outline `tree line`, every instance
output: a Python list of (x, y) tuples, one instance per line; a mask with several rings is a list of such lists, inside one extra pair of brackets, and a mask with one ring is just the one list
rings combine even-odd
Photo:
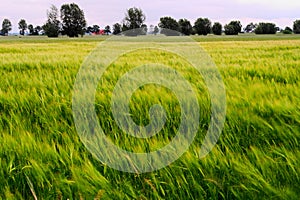
[[(300, 34), (300, 20), (294, 21), (293, 28), (287, 27), (283, 30), (281, 30), (273, 23), (267, 23), (263, 22), (256, 24), (252, 23), (248, 24), (242, 31), (242, 25), (240, 21), (236, 20), (224, 25), (224, 28), (221, 23), (217, 22), (212, 23), (208, 18), (198, 18), (192, 26), (191, 22), (187, 19), (181, 19), (177, 20), (169, 16), (161, 17), (158, 26), (150, 25), (150, 31), (145, 23), (146, 17), (142, 10), (135, 7), (128, 9), (122, 22), (113, 24), (112, 31), (108, 24), (102, 31), (98, 25), (87, 26), (87, 24), (83, 10), (75, 3), (63, 4), (60, 9), (60, 10), (53, 5), (47, 11), (47, 21), (41, 26), (34, 26), (31, 24), (27, 25), (26, 19), (21, 19), (18, 24), (18, 26), (20, 35), (25, 35), (26, 30), (28, 30), (30, 35), (37, 35), (44, 34), (50, 37), (57, 37), (60, 35), (66, 35), (70, 37), (78, 37), (79, 35), (83, 36), (85, 34), (119, 34), (123, 32), (132, 35), (144, 35), (148, 33), (154, 34), (177, 35), (206, 35), (211, 34), (220, 35), (224, 34), (229, 35), (237, 35), (241, 33), (270, 34), (276, 34), (279, 30), (285, 34)], [(8, 19), (4, 19), (2, 23), (1, 35), (7, 35), (12, 29), (12, 22)], [(134, 31), (125, 32), (128, 30), (132, 30)]]

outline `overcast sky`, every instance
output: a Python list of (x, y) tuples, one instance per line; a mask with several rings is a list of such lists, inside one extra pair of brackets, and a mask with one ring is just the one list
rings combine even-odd
[(244, 28), (249, 22), (275, 22), (279, 27), (292, 26), (294, 19), (300, 19), (300, 0), (204, 0), (206, 1), (198, 0), (104, 0), (76, 0), (72, 1), (60, 0), (0, 0), (0, 9), (1, 7), (0, 17), (1, 25), (4, 18), (10, 19), (13, 24), (13, 32), (18, 32), (18, 22), (22, 17), (26, 20), (28, 24), (41, 25), (46, 21), (46, 11), (53, 4), (59, 8), (62, 4), (75, 2), (84, 10), (87, 21), (89, 25), (98, 24), (102, 28), (106, 25), (111, 25), (122, 20), (127, 9), (134, 6), (142, 9), (146, 16), (146, 25), (157, 25), (161, 16), (171, 16), (177, 19), (186, 18), (190, 20), (193, 24), (196, 19), (200, 17), (207, 17), (214, 22), (217, 21), (221, 22), (223, 25), (234, 19), (239, 19), (242, 23)]

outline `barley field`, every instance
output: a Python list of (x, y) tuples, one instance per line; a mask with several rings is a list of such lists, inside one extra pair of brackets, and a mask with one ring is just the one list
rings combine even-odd
[(149, 123), (148, 110), (154, 104), (162, 104), (165, 109), (168, 119), (165, 126), (159, 134), (149, 139), (137, 139), (122, 133), (114, 121), (110, 108), (111, 93), (115, 84), (122, 75), (135, 66), (160, 59), (167, 65), (179, 71), (192, 85), (196, 91), (201, 112), (200, 127), (195, 140), (187, 152), (176, 161), (167, 167), (157, 171), (142, 174), (121, 172), (113, 169), (99, 162), (83, 145), (76, 131), (72, 111), (72, 94), (77, 72), (87, 56), (105, 37), (88, 37), (72, 39), (65, 38), (51, 39), (40, 37), (0, 37), (0, 199), (7, 199), (300, 199), (300, 181), (300, 36), (253, 36), (229, 37), (193, 37), (210, 56), (218, 68), (225, 84), (227, 105), (225, 122), (222, 134), (212, 152), (201, 160), (197, 155), (210, 119), (210, 101), (203, 79), (182, 59), (168, 53), (158, 51), (134, 52), (120, 57), (109, 67), (97, 89), (95, 106), (100, 124), (108, 137), (116, 144), (127, 150), (137, 152), (148, 152), (163, 147), (172, 139), (180, 121), (180, 108), (175, 96), (168, 89), (150, 85), (141, 88), (132, 95), (130, 107), (132, 118), (137, 124), (144, 125)]

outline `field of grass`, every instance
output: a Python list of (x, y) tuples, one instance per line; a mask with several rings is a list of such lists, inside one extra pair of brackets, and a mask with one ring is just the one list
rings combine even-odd
[(198, 152), (210, 118), (210, 104), (207, 92), (201, 76), (197, 75), (185, 61), (172, 55), (157, 51), (137, 52), (122, 56), (109, 67), (97, 90), (95, 106), (101, 125), (108, 137), (116, 144), (125, 149), (136, 152), (148, 152), (164, 146), (174, 135), (174, 129), (178, 127), (180, 111), (176, 98), (166, 89), (149, 85), (133, 93), (131, 105), (132, 118), (138, 123), (144, 125), (148, 123), (148, 110), (153, 104), (160, 103), (165, 107), (168, 118), (165, 128), (156, 136), (148, 140), (139, 140), (122, 133), (113, 120), (110, 108), (110, 99), (112, 90), (119, 77), (134, 66), (160, 59), (183, 74), (197, 91), (201, 113), (200, 130), (192, 146), (182, 157), (168, 167), (151, 173), (135, 174), (122, 172), (112, 169), (95, 159), (82, 143), (76, 131), (72, 111), (72, 98), (73, 88), (77, 72), (86, 57), (105, 37), (92, 37), (72, 39), (64, 38), (57, 39), (4, 37), (0, 37), (0, 199), (186, 199), (300, 199), (300, 181), (300, 36), (283, 36), (194, 37), (199, 44), (212, 57), (222, 76), (226, 88), (227, 108), (226, 120), (222, 134), (216, 146), (208, 156), (202, 159), (198, 159)]

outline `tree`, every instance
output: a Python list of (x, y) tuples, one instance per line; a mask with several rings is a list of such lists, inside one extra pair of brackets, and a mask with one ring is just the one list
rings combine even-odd
[(231, 21), (228, 25), (227, 23), (224, 27), (226, 36), (227, 35), (238, 35), (239, 32), (240, 34), (242, 27), (242, 26), (240, 22), (241, 21)]
[(293, 32), (296, 34), (300, 34), (300, 20), (296, 20), (293, 25)]
[(96, 25), (93, 25), (92, 33), (96, 33), (95, 34), (99, 33), (100, 29), (100, 26)]
[(146, 35), (148, 31), (148, 28), (146, 24), (143, 24), (141, 28), (141, 35)]
[(255, 32), (257, 34), (276, 34), (277, 30), (277, 28), (275, 24), (273, 23), (265, 23), (261, 22), (263, 23), (258, 23), (260, 24), (256, 27)]
[(136, 29), (141, 28), (146, 18), (146, 17), (142, 10), (138, 8), (134, 7), (129, 9), (128, 9), (125, 15), (125, 17), (123, 21), (123, 25), (124, 31), (132, 29)]
[(155, 36), (159, 31), (159, 29), (156, 25), (154, 28), (153, 34), (154, 33)]
[(293, 30), (289, 27), (285, 27), (285, 29), (281, 32), (284, 34), (292, 34), (293, 32)]
[(121, 33), (121, 24), (117, 23), (116, 22), (113, 26), (113, 34), (116, 35)]
[[(165, 17), (161, 17), (160, 19), (160, 23), (158, 25), (162, 30), (161, 29), (161, 34), (169, 35), (170, 36), (179, 35), (180, 28), (178, 22), (174, 19), (172, 17), (168, 17), (169, 16)], [(174, 31), (169, 31), (172, 30)]]
[(212, 28), (212, 30), (213, 34), (218, 35), (222, 35), (222, 26), (219, 22), (215, 22)]
[(2, 28), (1, 33), (4, 35), (8, 35), (8, 32), (12, 30), (12, 25), (10, 20), (6, 19), (4, 19), (2, 23)]
[[(144, 34), (143, 30), (145, 29), (143, 27), (145, 26), (144, 22), (146, 18), (146, 17), (142, 10), (138, 8), (134, 7), (129, 9), (128, 9), (126, 13), (125, 12), (125, 17), (123, 20), (122, 31), (124, 31), (124, 34), (130, 36), (135, 36), (139, 35)], [(127, 31), (130, 30), (132, 31)]]
[(36, 26), (34, 29), (33, 35), (39, 35), (39, 33), (42, 29), (42, 27), (40, 26)]
[(254, 32), (255, 28), (256, 30), (257, 24), (255, 24), (252, 22), (246, 26), (244, 30), (246, 33), (250, 33)]
[(34, 28), (32, 24), (29, 24), (28, 26), (29, 34), (32, 35), (33, 35), (34, 31)]
[(53, 4), (50, 8), (50, 10), (47, 10), (47, 21), (42, 27), (45, 32), (45, 34), (49, 37), (58, 37), (61, 28), (60, 27), (60, 21), (58, 20), (59, 16), (59, 12), (57, 8)]
[(89, 26), (88, 26), (86, 30), (86, 33), (89, 34), (93, 33), (93, 27)]
[(211, 21), (207, 18), (198, 18), (195, 22), (194, 26), (195, 32), (199, 35), (206, 35), (210, 33), (211, 33)]
[(84, 36), (83, 35), (85, 31), (86, 23), (86, 22), (83, 10), (81, 10), (77, 4), (73, 3), (69, 4), (66, 4), (62, 5), (60, 10), (61, 12), (61, 16), (63, 33), (69, 36), (70, 37), (78, 37), (78, 35)]
[(233, 25), (227, 25), (227, 23), (224, 27), (225, 31), (224, 31), (226, 35), (238, 35), (238, 31), (237, 33)]
[(43, 29), (39, 26), (37, 26), (35, 27), (31, 24), (28, 25), (29, 35), (39, 35), (39, 32)]
[(189, 20), (185, 19), (180, 19), (178, 22), (180, 32), (184, 34), (185, 35), (190, 35), (192, 32), (192, 26)]
[(108, 35), (111, 33), (111, 29), (109, 25), (107, 25), (104, 30), (105, 34)]
[(20, 35), (25, 35), (25, 31), (27, 28), (27, 24), (25, 20), (23, 19), (21, 19), (18, 24), (19, 26), (20, 31)]
[(281, 32), (284, 34), (292, 34), (293, 33), (293, 29), (291, 29), (291, 28), (287, 26), (288, 27), (284, 27), (286, 28)]

